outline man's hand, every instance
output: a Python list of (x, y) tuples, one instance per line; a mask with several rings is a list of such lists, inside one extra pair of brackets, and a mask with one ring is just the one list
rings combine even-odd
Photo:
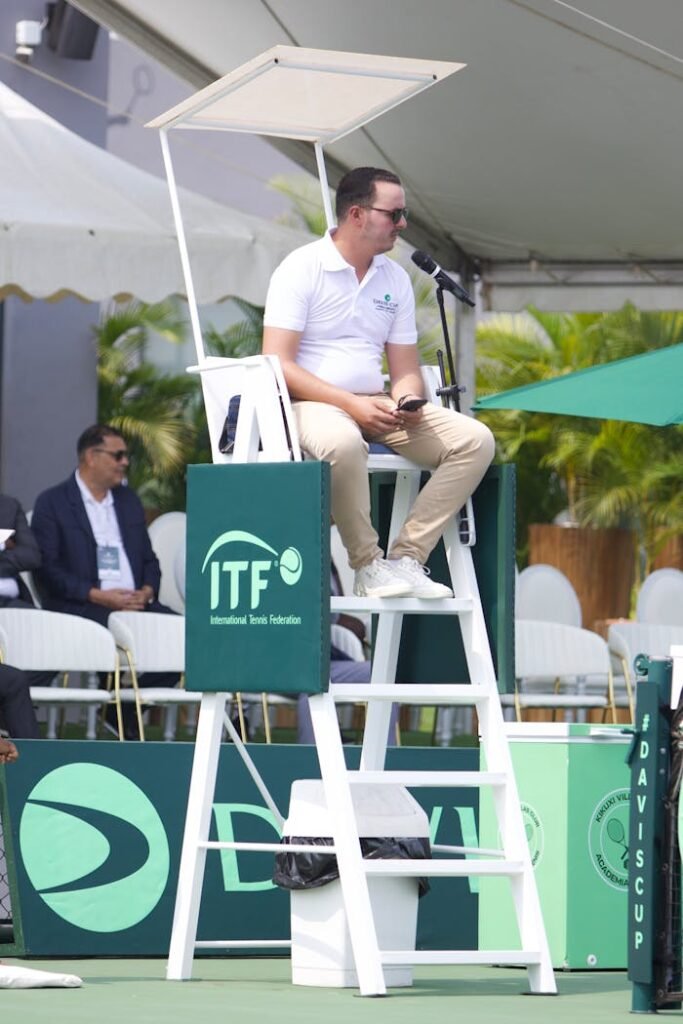
[(96, 588), (91, 588), (87, 598), (92, 602), (115, 611), (143, 611), (154, 596), (153, 588), (147, 584), (138, 590), (133, 590), (118, 588), (103, 590)]
[(9, 740), (0, 738), (0, 763), (8, 763), (15, 762), (19, 756), (17, 749), (13, 742)]
[(135, 596), (138, 592), (121, 588), (116, 588), (104, 590), (97, 588), (91, 588), (88, 595), (88, 600), (94, 603), (115, 611), (138, 610), (139, 599)]
[(154, 592), (151, 586), (146, 584), (138, 590), (131, 592), (131, 610), (144, 610), (147, 606), (154, 598)]
[(352, 401), (347, 404), (347, 411), (359, 425), (363, 434), (369, 437), (377, 436), (396, 428), (399, 424), (398, 414), (395, 405), (390, 404), (386, 399), (374, 396), (353, 396)]
[[(423, 410), (424, 406), (412, 411), (406, 409), (399, 405), (397, 408), (398, 419), (400, 424), (410, 427), (415, 425), (419, 422), (423, 415)], [(421, 395), (413, 393), (407, 393), (402, 396), (403, 399), (408, 401), (412, 399), (423, 400)]]

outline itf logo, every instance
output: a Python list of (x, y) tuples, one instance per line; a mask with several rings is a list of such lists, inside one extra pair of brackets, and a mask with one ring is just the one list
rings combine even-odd
[[(287, 548), (279, 555), (275, 549), (254, 534), (237, 530), (223, 533), (211, 545), (205, 557), (201, 572), (209, 570), (210, 588), (210, 606), (212, 611), (227, 606), (231, 612), (244, 603), (246, 591), (249, 608), (252, 612), (259, 607), (262, 592), (269, 586), (271, 570), (275, 567), (284, 583), (291, 586), (299, 582), (303, 568), (300, 552), (294, 547)], [(241, 558), (226, 558), (226, 548), (233, 544), (245, 543), (268, 553), (274, 557), (249, 559)]]
[(113, 769), (92, 763), (75, 763), (55, 769), (41, 779), (30, 793), (21, 818), (19, 838), (24, 866), (31, 882), (45, 903), (60, 917), (76, 927), (98, 933), (116, 932), (136, 925), (150, 914), (159, 902), (167, 884), (170, 864), (167, 837), (158, 813), (146, 795), (126, 777)]

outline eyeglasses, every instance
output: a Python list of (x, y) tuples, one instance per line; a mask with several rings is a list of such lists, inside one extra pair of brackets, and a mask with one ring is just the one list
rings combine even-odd
[(403, 219), (407, 220), (409, 215), (409, 211), (407, 207), (402, 208), (398, 208), (391, 210), (371, 206), (366, 208), (379, 212), (381, 212), (389, 216), (395, 226)]
[(120, 449), (113, 451), (101, 448), (95, 448), (92, 450), (106, 454), (113, 458), (117, 463), (127, 458), (130, 462), (131, 457), (130, 452), (126, 449)]

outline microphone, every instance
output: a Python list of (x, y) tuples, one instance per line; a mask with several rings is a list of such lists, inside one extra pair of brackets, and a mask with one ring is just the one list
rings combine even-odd
[(422, 270), (434, 278), (439, 287), (452, 293), (456, 298), (474, 308), (475, 303), (471, 298), (467, 291), (463, 288), (447, 274), (441, 268), (432, 257), (423, 251), (419, 250), (415, 250), (411, 255), (412, 261)]

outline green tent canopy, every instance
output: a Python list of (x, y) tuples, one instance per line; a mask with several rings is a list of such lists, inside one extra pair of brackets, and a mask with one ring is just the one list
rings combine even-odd
[(525, 411), (636, 422), (659, 426), (683, 423), (683, 343), (632, 357), (595, 366), (579, 371), (479, 399), (474, 407), (478, 411), (514, 409)]

